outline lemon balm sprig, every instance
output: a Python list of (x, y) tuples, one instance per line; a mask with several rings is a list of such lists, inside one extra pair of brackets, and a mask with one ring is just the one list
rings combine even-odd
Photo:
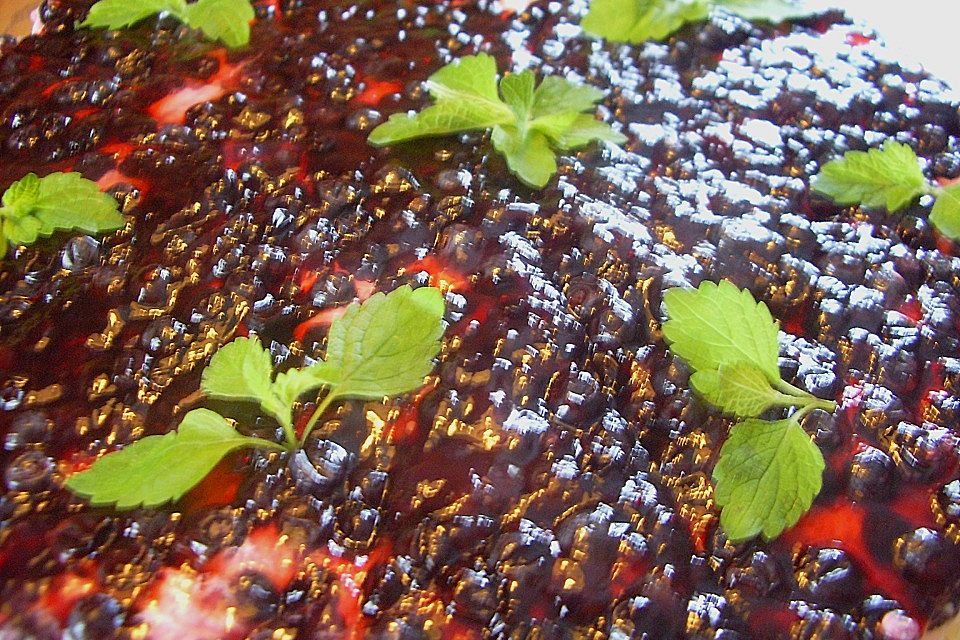
[[(388, 294), (377, 293), (362, 304), (353, 304), (331, 325), (324, 359), (309, 366), (274, 374), (273, 359), (257, 338), (239, 338), (219, 349), (202, 375), (201, 390), (207, 397), (234, 402), (255, 402), (282, 427), (283, 442), (244, 435), (232, 422), (208, 408), (195, 409), (186, 414), (177, 431), (146, 437), (118, 451), (103, 455), (90, 468), (67, 478), (66, 487), (97, 505), (112, 505), (119, 509), (157, 506), (180, 498), (207, 475), (223, 457), (233, 451), (248, 448), (294, 452), (302, 448), (319, 419), (333, 402), (348, 399), (379, 400), (418, 389), (433, 367), (443, 331), (444, 299), (438, 288), (403, 286)], [(323, 389), (327, 392), (298, 437), (294, 425), (294, 405), (302, 395)]]
[(841, 205), (859, 205), (873, 209), (884, 209), (890, 213), (901, 211), (922, 195), (932, 195), (935, 199), (929, 219), (943, 235), (953, 240), (960, 240), (960, 183), (944, 187), (929, 182), (922, 173), (917, 155), (909, 146), (889, 139), (881, 148), (864, 151), (848, 151), (843, 157), (826, 163), (817, 175), (812, 178), (811, 187)]
[(416, 113), (395, 114), (371, 132), (368, 142), (379, 147), (425, 137), (440, 136), (469, 131), (492, 130), (492, 141), (496, 150), (505, 157), (509, 168), (524, 184), (541, 189), (557, 171), (556, 152), (578, 149), (594, 141), (625, 142), (626, 138), (606, 123), (597, 120), (593, 112), (604, 94), (597, 88), (555, 76), (545, 77), (538, 85), (535, 74), (530, 70), (506, 75), (498, 81), (496, 61), (486, 53), (458, 59), (440, 69), (427, 80), (426, 86), (434, 100), (433, 104)]
[[(766, 306), (728, 281), (718, 283), (705, 282), (697, 289), (671, 289), (663, 297), (669, 318), (662, 329), (672, 351), (686, 361), (693, 371), (690, 384), (701, 396), (724, 413), (743, 419), (732, 427), (714, 468), (715, 498), (721, 509), (721, 525), (731, 540), (740, 541), (760, 535), (770, 540), (798, 521), (821, 490), (824, 457), (800, 425), (804, 416), (817, 408), (833, 412), (837, 403), (816, 397), (782, 379), (778, 368), (779, 326)], [(796, 409), (785, 419), (768, 421), (759, 417), (772, 409)]]

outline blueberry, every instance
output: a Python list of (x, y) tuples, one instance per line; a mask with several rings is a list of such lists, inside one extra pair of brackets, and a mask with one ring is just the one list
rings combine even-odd
[(960, 480), (954, 480), (942, 486), (935, 495), (933, 506), (938, 523), (954, 543), (960, 540)]
[(880, 500), (890, 495), (893, 489), (892, 483), (895, 465), (889, 456), (877, 448), (868, 446), (854, 455), (850, 465), (848, 488), (848, 493), (852, 499), (857, 501), (870, 500)]
[(914, 582), (920, 583), (928, 581), (940, 581), (950, 572), (949, 561), (956, 553), (951, 554), (946, 543), (937, 531), (925, 527), (921, 527), (901, 536), (895, 541), (893, 551), (893, 562), (895, 567), (909, 579)]
[(780, 590), (784, 583), (780, 568), (775, 560), (769, 555), (762, 551), (756, 551), (736, 561), (727, 570), (725, 576), (725, 583), (727, 587), (748, 598), (759, 598), (768, 597)]
[(124, 621), (126, 614), (120, 602), (110, 595), (99, 593), (80, 599), (74, 606), (68, 618), (64, 631), (63, 640), (97, 640), (114, 636)]
[(288, 465), (298, 490), (321, 497), (329, 493), (352, 467), (355, 457), (339, 444), (330, 440), (315, 440), (307, 444), (308, 448), (299, 450), (290, 457)]
[(5, 438), (4, 446), (7, 451), (33, 444), (39, 444), (45, 442), (50, 436), (53, 426), (52, 421), (48, 419), (45, 413), (38, 411), (25, 411), (14, 418)]
[(841, 549), (808, 547), (802, 551), (795, 552), (793, 559), (795, 581), (798, 587), (810, 601), (830, 606), (839, 606), (850, 604), (850, 599), (855, 596), (860, 585), (860, 574), (851, 558)]
[(39, 451), (29, 451), (20, 455), (11, 462), (4, 472), (4, 478), (7, 488), (11, 491), (17, 491), (36, 492), (48, 488), (52, 480), (55, 468), (52, 460)]

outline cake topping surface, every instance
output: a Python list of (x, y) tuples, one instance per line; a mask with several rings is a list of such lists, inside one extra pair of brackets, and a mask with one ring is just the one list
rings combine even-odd
[[(616, 44), (583, 35), (586, 2), (541, 2), (515, 14), (492, 2), (257, 1), (248, 46), (224, 49), (171, 15), (153, 16), (119, 32), (79, 28), (91, 1), (44, 2), (44, 33), (0, 46), (0, 187), (30, 174), (78, 173), (112, 196), (128, 224), (97, 238), (65, 231), (10, 250), (0, 265), (0, 429), (4, 438), (0, 531), (0, 628), (15, 637), (148, 638), (856, 638), (911, 637), (950, 614), (960, 562), (958, 268), (955, 245), (930, 222), (930, 198), (913, 198), (899, 214), (832, 202), (808, 184), (827, 162), (895, 140), (912, 148), (928, 183), (960, 177), (958, 109), (941, 83), (892, 61), (872, 35), (830, 13), (774, 26), (719, 11), (658, 43)], [(425, 386), (409, 396), (347, 401), (324, 413), (297, 453), (255, 447), (229, 455), (175, 504), (129, 511), (93, 506), (62, 486), (107, 453), (174, 431), (194, 411), (225, 416), (274, 441), (284, 425), (256, 406), (199, 394), (211, 357), (240, 338), (257, 338), (277, 371), (303, 368), (329, 352), (332, 326), (351, 304), (406, 286), (441, 290), (446, 332)], [(734, 422), (695, 391), (690, 363), (668, 347), (664, 293), (724, 281), (749, 292), (780, 324), (775, 375), (839, 409), (810, 409), (793, 432), (823, 457), (822, 489), (806, 514), (774, 540), (730, 541), (711, 480)], [(556, 174), (537, 190), (518, 180), (486, 131), (470, 131), (377, 148), (367, 138), (392, 115), (430, 108), (426, 81), (455, 59), (490, 55), (502, 74), (560, 77), (605, 93), (592, 115), (628, 139), (558, 153)], [(304, 393), (293, 406), (292, 428), (301, 436), (321, 397)], [(788, 410), (774, 409), (763, 418), (787, 420)]]

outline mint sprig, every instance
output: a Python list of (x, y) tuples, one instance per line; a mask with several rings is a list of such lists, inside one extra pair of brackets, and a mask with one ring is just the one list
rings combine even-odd
[(122, 29), (133, 25), (151, 16), (166, 13), (171, 15), (190, 27), (201, 31), (208, 39), (221, 41), (229, 47), (236, 48), (248, 44), (250, 36), (250, 23), (256, 16), (250, 0), (200, 0), (189, 4), (184, 0), (100, 0), (91, 7), (87, 16), (78, 26), (86, 28)]
[(639, 44), (649, 40), (662, 41), (689, 23), (698, 22), (708, 18), (713, 8), (720, 8), (750, 20), (776, 23), (809, 15), (813, 12), (787, 0), (591, 0), (589, 12), (581, 22), (581, 26), (588, 34), (615, 42)]
[[(835, 402), (819, 399), (781, 379), (778, 364), (778, 327), (765, 304), (756, 302), (748, 291), (739, 289), (728, 281), (702, 283), (698, 289), (672, 289), (665, 293), (664, 300), (669, 318), (662, 327), (672, 351), (685, 360), (692, 369), (691, 384), (700, 395), (723, 412), (747, 419), (734, 425), (721, 450), (713, 475), (716, 501), (721, 508), (721, 525), (731, 540), (738, 541), (761, 535), (769, 540), (796, 523), (809, 508), (822, 486), (823, 456), (799, 425), (803, 416), (817, 408), (833, 411)], [(775, 408), (797, 408), (788, 419), (772, 421), (757, 418)]]
[(51, 236), (55, 231), (75, 229), (89, 233), (98, 233), (115, 230), (123, 226), (125, 221), (114, 198), (100, 191), (97, 183), (86, 179), (76, 173), (54, 173), (41, 178), (31, 172), (20, 180), (15, 182), (4, 192), (0, 209), (0, 258), (6, 254), (8, 243), (14, 245), (30, 245), (40, 237)]
[(460, 132), (492, 129), (493, 147), (506, 158), (509, 169), (528, 186), (542, 189), (557, 170), (555, 150), (570, 151), (595, 141), (623, 142), (627, 139), (608, 124), (597, 120), (592, 112), (603, 94), (599, 89), (553, 76), (545, 77), (538, 87), (534, 73), (528, 70), (505, 76), (498, 84), (496, 61), (486, 53), (461, 58), (445, 66), (430, 77), (425, 85), (436, 103), (417, 113), (395, 114), (371, 132), (368, 141), (378, 147), (423, 137), (447, 135)]
[(829, 197), (839, 205), (860, 205), (874, 209), (884, 209), (893, 214), (905, 208), (922, 195), (929, 194), (936, 198), (929, 218), (931, 222), (943, 235), (953, 240), (960, 240), (960, 185), (941, 187), (930, 182), (925, 178), (921, 170), (918, 157), (910, 146), (889, 139), (880, 149), (870, 149), (866, 151), (848, 151), (843, 157), (826, 163), (810, 182), (812, 189)]
[[(202, 375), (201, 389), (207, 397), (230, 401), (253, 401), (279, 422), (285, 435), (282, 443), (244, 435), (223, 417), (208, 409), (194, 409), (185, 416), (177, 431), (144, 438), (118, 451), (101, 456), (90, 468), (67, 478), (66, 487), (97, 505), (114, 505), (119, 509), (156, 506), (178, 499), (204, 478), (225, 455), (239, 448), (262, 448), (293, 452), (303, 447), (314, 426), (332, 402), (349, 398), (376, 399), (399, 395), (420, 387), (433, 366), (433, 359), (439, 351), (444, 303), (439, 289), (400, 287), (389, 294), (377, 293), (361, 305), (354, 304), (331, 325), (325, 359), (309, 366), (274, 375), (271, 355), (256, 338), (239, 338), (219, 349)], [(298, 438), (293, 420), (294, 403), (302, 394), (324, 388), (328, 390)]]

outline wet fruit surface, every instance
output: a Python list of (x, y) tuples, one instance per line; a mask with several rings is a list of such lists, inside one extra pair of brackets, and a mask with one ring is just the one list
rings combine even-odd
[[(0, 425), (3, 441), (0, 511), (0, 626), (15, 638), (698, 638), (908, 638), (950, 609), (960, 562), (958, 264), (953, 244), (935, 235), (922, 203), (897, 216), (836, 206), (807, 191), (807, 178), (837, 154), (895, 138), (915, 147), (933, 178), (954, 178), (960, 157), (957, 109), (935, 80), (890, 62), (879, 44), (833, 14), (774, 28), (720, 15), (661, 44), (630, 47), (587, 41), (576, 27), (585, 3), (537, 3), (520, 15), (487, 2), (411, 3), (286, 0), (259, 3), (251, 47), (227, 53), (166, 18), (117, 34), (73, 30), (89, 3), (46, 1), (44, 35), (3, 45), (0, 66), (0, 186), (32, 171), (78, 170), (116, 195), (131, 224), (105, 239), (61, 236), (12, 252), (0, 265)], [(252, 407), (206, 401), (197, 394), (201, 369), (216, 349), (236, 336), (257, 333), (283, 369), (322, 355), (327, 327), (348, 302), (405, 284), (439, 286), (446, 292), (448, 330), (439, 363), (422, 392), (384, 404), (352, 402), (328, 414), (303, 452), (236, 454), (175, 506), (124, 513), (92, 508), (62, 489), (62, 480), (108, 450), (175, 427), (185, 411), (205, 403), (266, 438), (277, 430)], [(659, 330), (664, 289), (727, 278), (769, 304), (785, 331), (780, 368), (790, 382), (842, 405), (833, 416), (817, 411), (803, 422), (828, 460), (823, 492), (800, 524), (773, 542), (730, 543), (719, 528), (709, 477), (730, 423), (691, 394), (686, 366), (668, 353)], [(387, 115), (425, 104), (420, 82), (454, 56), (493, 52), (502, 68), (532, 65), (610, 90), (598, 113), (630, 136), (624, 147), (592, 147), (561, 159), (559, 177), (539, 193), (519, 185), (480, 133), (374, 150), (364, 140)]]

